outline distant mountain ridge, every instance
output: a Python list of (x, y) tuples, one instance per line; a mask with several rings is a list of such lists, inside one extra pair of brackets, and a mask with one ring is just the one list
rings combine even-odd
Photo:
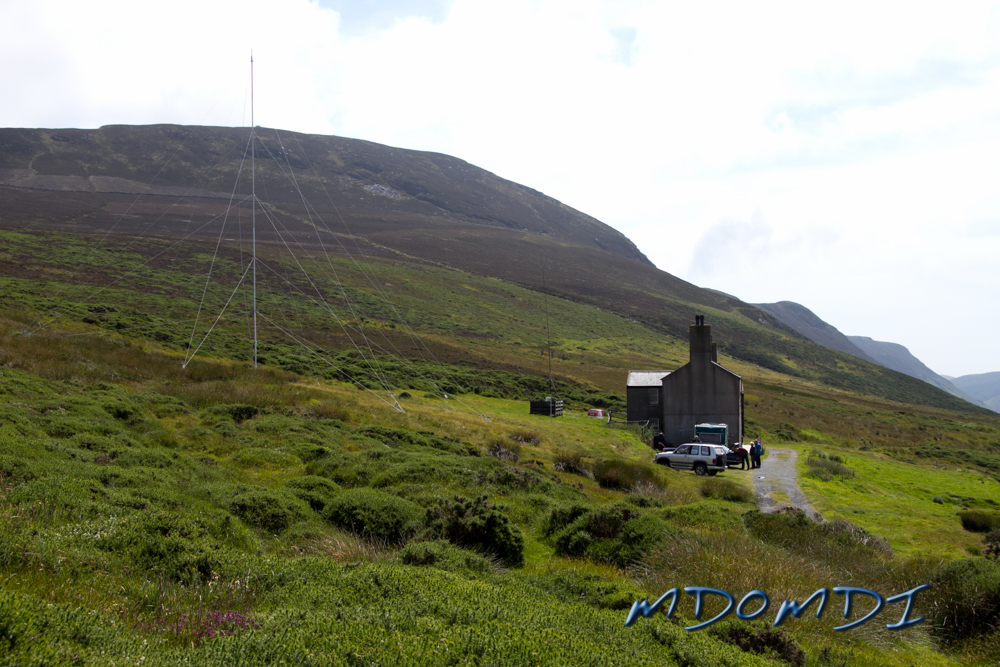
[(952, 383), (958, 388), (981, 401), (994, 410), (1000, 413), (1000, 372), (991, 372), (989, 373), (967, 375), (952, 379)]
[(850, 341), (881, 365), (922, 380), (973, 404), (988, 407), (985, 403), (956, 386), (950, 381), (931, 370), (917, 358), (904, 346), (896, 343), (876, 341), (869, 337), (857, 336), (847, 336)]
[(837, 329), (817, 316), (811, 310), (795, 302), (782, 301), (775, 303), (754, 305), (775, 317), (811, 340), (825, 347), (843, 352), (923, 381), (963, 400), (978, 406), (998, 410), (977, 396), (961, 389), (947, 379), (934, 372), (909, 352), (908, 348), (896, 343), (876, 341), (869, 337), (857, 336), (846, 336)]
[(815, 342), (826, 347), (844, 352), (873, 363), (878, 363), (837, 329), (824, 321), (807, 308), (797, 303), (788, 301), (781, 301), (776, 303), (766, 304), (752, 304), (771, 314), (786, 324)]

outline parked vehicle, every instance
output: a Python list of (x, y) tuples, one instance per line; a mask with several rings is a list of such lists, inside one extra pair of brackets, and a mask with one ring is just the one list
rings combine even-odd
[(655, 463), (680, 470), (692, 470), (699, 476), (708, 475), (713, 476), (727, 469), (728, 448), (718, 445), (708, 445), (696, 443), (688, 443), (679, 446), (671, 452), (662, 452), (655, 455)]

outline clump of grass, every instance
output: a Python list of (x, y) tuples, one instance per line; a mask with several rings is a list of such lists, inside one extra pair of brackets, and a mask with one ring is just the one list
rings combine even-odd
[(516, 462), (520, 459), (521, 449), (519, 444), (506, 441), (499, 438), (492, 438), (488, 443), (488, 454), (495, 458), (512, 462)]
[(517, 428), (507, 435), (513, 441), (523, 444), (533, 445), (538, 446), (542, 441), (542, 437), (539, 433), (529, 430), (521, 428)]
[(939, 504), (944, 504), (945, 501), (943, 497), (939, 495), (935, 495), (932, 499), (934, 503)]
[(701, 495), (707, 498), (714, 498), (736, 502), (752, 502), (754, 498), (753, 491), (731, 480), (719, 479), (707, 479), (700, 485), (700, 491)]
[(832, 460), (833, 457), (829, 458), (818, 458), (814, 456), (810, 456), (807, 460), (808, 469), (807, 474), (812, 477), (825, 481), (831, 481), (835, 475), (843, 479), (850, 479), (856, 477), (855, 472), (842, 463)]
[(293, 547), (293, 552), (304, 555), (320, 555), (339, 562), (372, 562), (386, 559), (392, 556), (393, 550), (387, 541), (376, 538), (364, 538), (354, 534), (337, 532), (325, 525), (320, 529), (305, 528), (300, 532), (297, 525), (281, 537), (288, 538), (299, 537), (291, 533), (299, 532), (302, 537)]
[(1000, 528), (1000, 511), (994, 511), (978, 509), (967, 509), (959, 511), (958, 515), (965, 530), (973, 532), (981, 532), (986, 533)]
[(637, 487), (652, 487), (656, 489), (662, 489), (663, 485), (655, 470), (647, 464), (617, 459), (610, 459), (597, 462), (593, 470), (594, 477), (602, 488), (606, 488), (622, 490), (631, 490)]
[(983, 634), (995, 629), (996, 620), (1000, 614), (1000, 562), (976, 558), (947, 562), (935, 570), (930, 581), (933, 587), (929, 592), (932, 603), (928, 607), (938, 631), (951, 639)]
[(557, 450), (553, 458), (554, 467), (556, 471), (583, 476), (591, 479), (593, 476), (590, 470), (582, 460), (582, 456), (578, 453), (570, 452), (566, 450)]

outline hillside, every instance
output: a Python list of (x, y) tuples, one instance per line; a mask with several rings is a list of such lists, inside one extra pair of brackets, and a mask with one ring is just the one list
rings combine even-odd
[[(276, 262), (293, 263), (284, 247), (307, 253), (345, 252), (381, 257), (393, 265), (436, 266), (494, 278), (611, 313), (665, 339), (665, 346), (683, 345), (694, 313), (705, 313), (728, 357), (790, 376), (818, 381), (828, 386), (901, 401), (963, 409), (963, 402), (913, 379), (815, 344), (771, 315), (739, 300), (691, 285), (656, 268), (620, 233), (535, 191), (503, 180), (452, 157), (391, 148), (357, 140), (259, 130), (258, 190), (269, 217), (257, 240)], [(244, 201), (231, 208), (228, 192), (247, 196), (246, 173), (238, 180), (247, 137), (247, 130), (170, 126), (131, 127), (111, 126), (95, 130), (0, 130), (0, 208), (0, 228), (34, 237), (46, 245), (79, 244), (69, 264), (88, 262), (87, 243), (134, 249), (129, 239), (139, 234), (147, 251), (171, 239), (170, 252), (180, 256), (158, 258), (145, 269), (182, 263), (192, 276), (199, 270), (193, 260), (216, 245), (235, 262), (246, 250), (248, 207)], [(541, 363), (515, 346), (495, 345), (484, 355), (480, 321), (463, 328), (427, 320), (425, 332), (444, 331), (451, 342), (439, 341), (453, 351), (459, 339), (469, 362), (490, 365), (502, 347), (504, 362), (527, 372), (543, 372)], [(26, 248), (37, 243), (22, 236), (8, 236), (6, 276), (48, 282), (48, 289), (60, 291), (68, 260)], [(185, 279), (171, 290), (186, 301), (174, 314), (180, 319), (191, 317), (199, 299), (197, 281)], [(569, 358), (592, 346), (554, 328), (557, 357)], [(95, 290), (121, 276), (97, 262), (87, 275)], [(626, 370), (636, 359), (609, 354), (607, 365)], [(599, 387), (621, 392), (621, 380), (600, 373)], [(534, 320), (516, 316), (513, 321), (538, 330), (544, 312), (534, 311)], [(132, 306), (152, 317), (156, 314), (140, 302)], [(563, 367), (561, 375), (570, 379), (580, 374)], [(138, 283), (151, 278), (130, 274)], [(384, 322), (393, 318), (372, 312)]]

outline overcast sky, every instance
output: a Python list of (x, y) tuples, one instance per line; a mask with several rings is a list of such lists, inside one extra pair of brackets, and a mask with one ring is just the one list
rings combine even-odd
[(248, 58), (254, 49), (256, 122), (267, 127), (354, 137), (401, 147), (451, 154), (559, 199), (626, 233), (658, 267), (699, 285), (718, 289), (750, 302), (797, 301), (845, 333), (900, 343), (940, 374), (955, 375), (1000, 371), (1000, 3), (819, 3), (487, 0), (284, 0), (112, 1), (0, 0), (0, 127), (93, 127), (117, 123), (248, 124)]

